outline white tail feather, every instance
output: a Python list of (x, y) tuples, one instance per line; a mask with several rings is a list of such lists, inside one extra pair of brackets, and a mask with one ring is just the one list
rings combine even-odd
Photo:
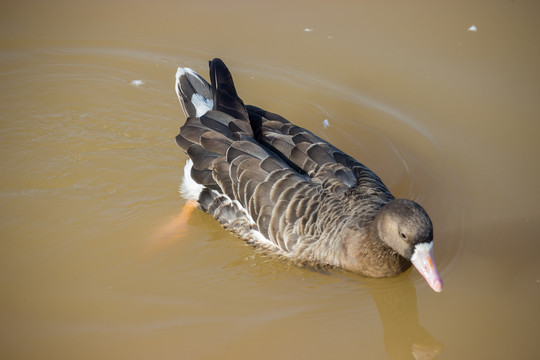
[[(193, 69), (187, 68), (178, 67), (176, 75), (176, 79), (175, 88), (177, 95), (183, 107), (185, 107), (184, 101), (181, 92), (185, 92), (181, 88), (180, 84), (180, 80), (182, 77), (186, 77), (194, 84), (199, 83), (199, 88), (204, 88), (208, 86), (208, 85)], [(195, 108), (196, 113), (195, 116), (200, 117), (213, 108), (213, 99), (207, 99), (204, 95), (194, 92), (190, 98), (189, 94), (184, 94), (186, 100), (190, 102)], [(189, 114), (184, 110), (187, 116)]]
[(184, 168), (184, 173), (180, 187), (180, 193), (183, 198), (187, 200), (191, 200), (198, 201), (200, 194), (204, 188), (204, 186), (194, 181), (191, 175), (191, 170), (194, 162), (190, 159), (188, 159)]

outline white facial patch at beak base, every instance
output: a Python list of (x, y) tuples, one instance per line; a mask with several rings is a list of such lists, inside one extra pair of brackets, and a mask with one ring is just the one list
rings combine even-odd
[(435, 264), (433, 257), (433, 242), (428, 243), (422, 243), (415, 246), (413, 254), (411, 258), (412, 263), (425, 279), (433, 290), (437, 292), (441, 292), (443, 284)]

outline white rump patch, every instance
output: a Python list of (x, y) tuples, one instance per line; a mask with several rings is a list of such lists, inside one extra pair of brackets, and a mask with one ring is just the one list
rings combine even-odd
[(191, 200), (198, 201), (200, 194), (204, 188), (204, 186), (196, 182), (191, 176), (191, 170), (194, 162), (190, 159), (188, 159), (184, 168), (184, 173), (180, 187), (180, 193), (183, 198), (187, 200)]

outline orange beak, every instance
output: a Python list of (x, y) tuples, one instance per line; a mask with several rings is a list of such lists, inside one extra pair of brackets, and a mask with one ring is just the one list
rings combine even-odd
[(442, 292), (443, 283), (436, 266), (433, 257), (433, 242), (430, 243), (426, 243), (416, 244), (414, 252), (411, 261), (415, 267), (425, 279), (433, 290), (437, 292)]

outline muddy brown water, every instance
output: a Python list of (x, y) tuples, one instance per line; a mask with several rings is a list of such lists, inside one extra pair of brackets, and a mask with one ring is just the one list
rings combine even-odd
[[(428, 2), (424, 1), (278, 1), (272, 2), (222, 1), (91, 2), (50, 0), (0, 3), (0, 111), (1, 127), (0, 354), (7, 359), (469, 359), (537, 359), (540, 352), (539, 167), (540, 7), (535, 1)], [(414, 199), (426, 208), (435, 226), (435, 257), (444, 281), (444, 291), (436, 295), (414, 270), (392, 279), (373, 280), (342, 272), (300, 268), (259, 252), (223, 230), (211, 217), (196, 210), (181, 231), (170, 230), (184, 204), (177, 191), (186, 158), (173, 141), (184, 118), (172, 87), (177, 66), (189, 66), (206, 76), (208, 59), (222, 57), (230, 67), (244, 102), (272, 110), (325, 138), (377, 172), (396, 196)]]

